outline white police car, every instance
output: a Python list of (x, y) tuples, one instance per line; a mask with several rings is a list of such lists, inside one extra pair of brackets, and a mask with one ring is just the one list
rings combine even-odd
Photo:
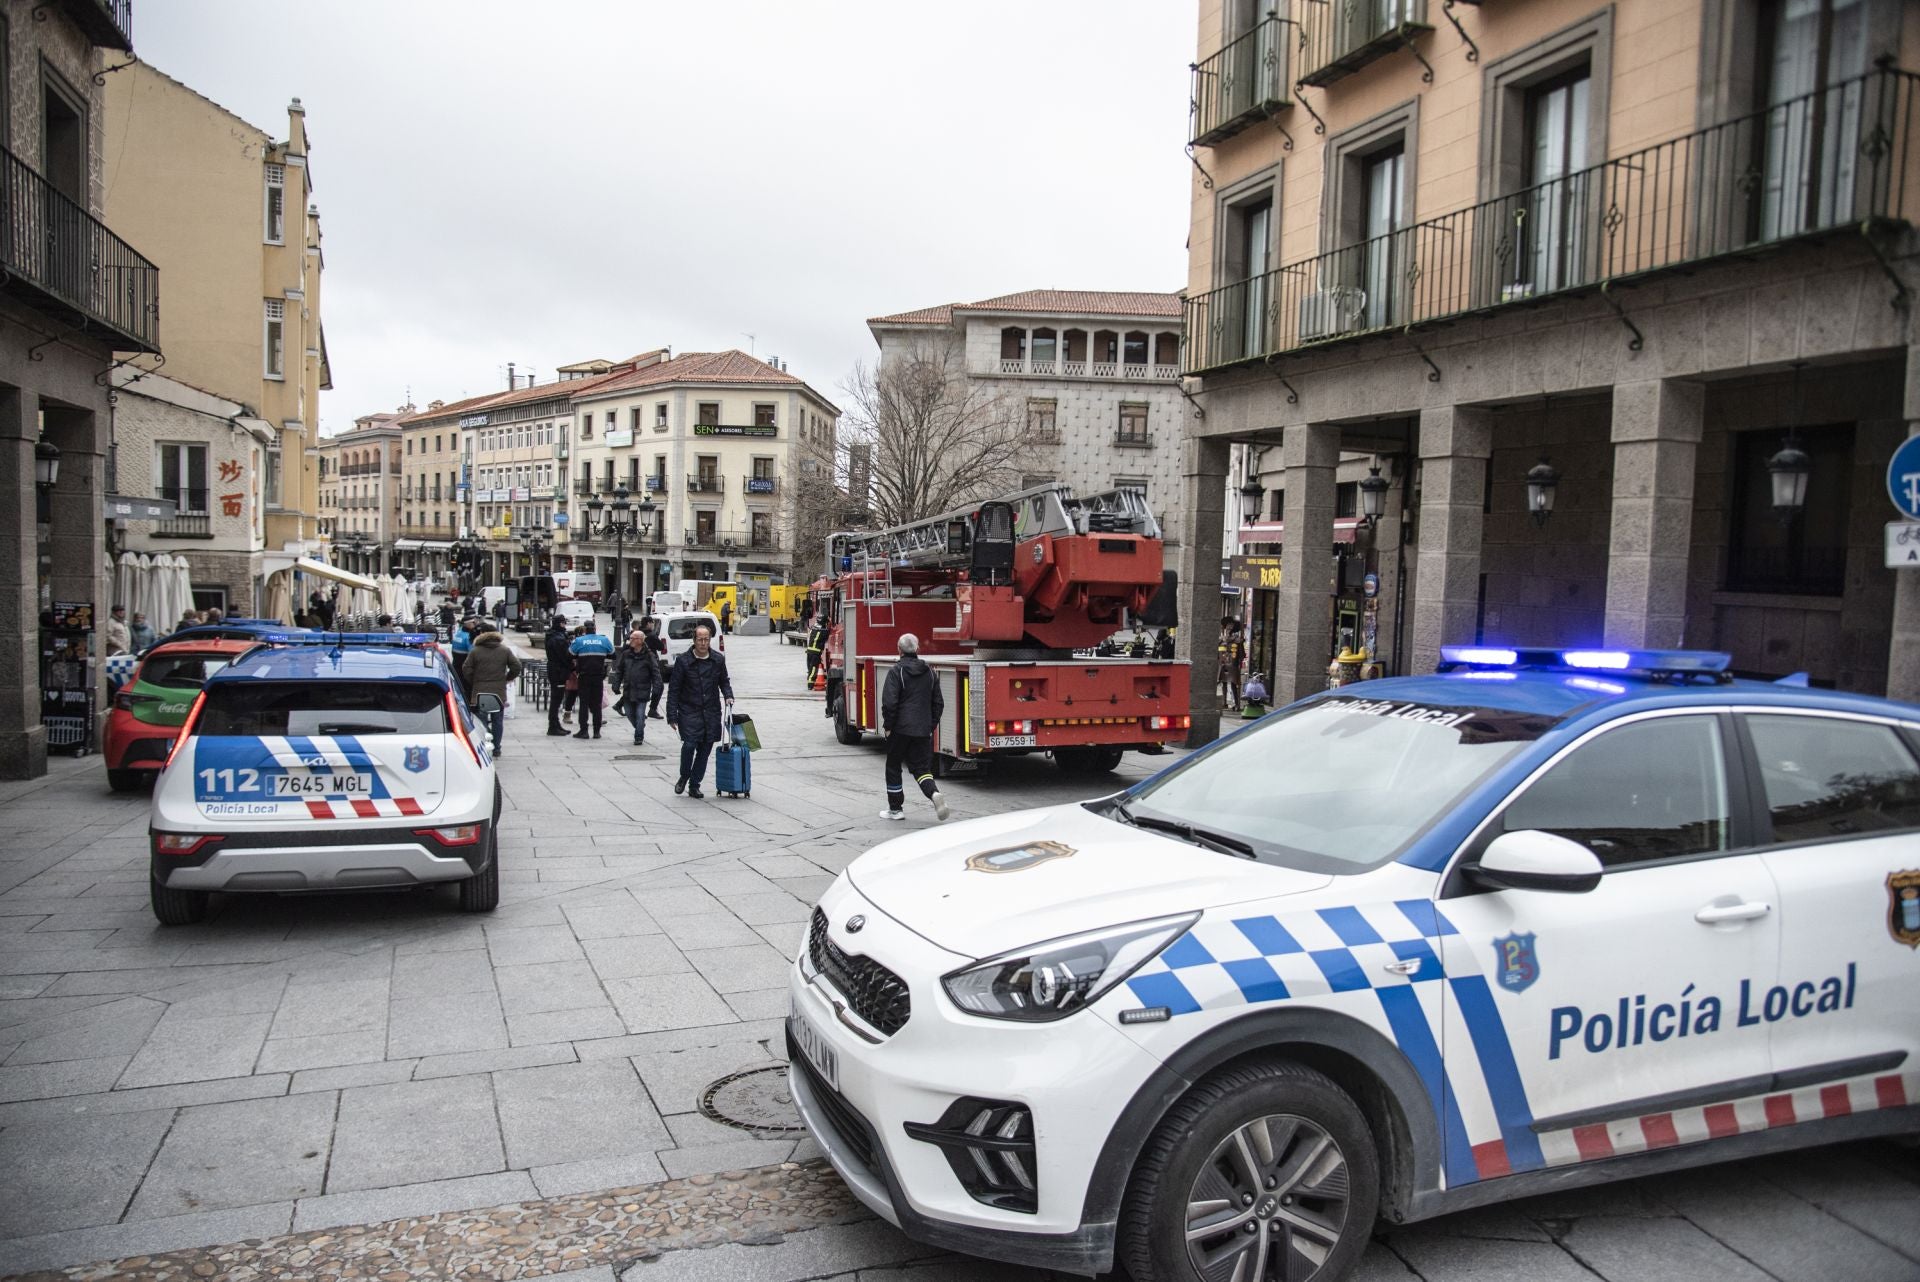
[(491, 911), (499, 899), (496, 827), (501, 800), (487, 738), (429, 634), (321, 634), (302, 631), (263, 635), (262, 643), (208, 679), (190, 711), (152, 794), (150, 826), (152, 907), (162, 924), (184, 924), (205, 918), (211, 892), (278, 892), (402, 886), (457, 881), (462, 910)]
[(1528, 1193), (1847, 1138), (1920, 1130), (1920, 707), (1864, 697), (1728, 679), (1724, 654), (1447, 649), (1441, 675), (1375, 681), (1302, 700), (1113, 798), (973, 821), (884, 843), (853, 863), (820, 901), (789, 985), (793, 1093), (806, 1123), (859, 1198), (914, 1238), (984, 1256), (1090, 1274), (1122, 1261), (1135, 1279), (1337, 1279), (1358, 1259), (1376, 1219), (1406, 1222)]

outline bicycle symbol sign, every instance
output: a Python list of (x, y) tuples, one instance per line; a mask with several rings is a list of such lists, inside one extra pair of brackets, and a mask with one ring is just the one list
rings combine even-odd
[(1920, 436), (1908, 438), (1893, 454), (1888, 465), (1887, 484), (1890, 497), (1895, 507), (1909, 520), (1920, 520)]

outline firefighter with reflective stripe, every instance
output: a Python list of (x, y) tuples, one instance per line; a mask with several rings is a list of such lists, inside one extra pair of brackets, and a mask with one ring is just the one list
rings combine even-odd
[(882, 724), (887, 733), (888, 748), (885, 778), (888, 805), (881, 818), (904, 821), (904, 792), (901, 769), (903, 763), (912, 770), (921, 790), (933, 805), (939, 820), (945, 821), (952, 812), (934, 782), (932, 771), (932, 733), (944, 712), (944, 696), (930, 667), (918, 655), (918, 639), (913, 633), (901, 635), (896, 646), (902, 658), (889, 670), (882, 692)]

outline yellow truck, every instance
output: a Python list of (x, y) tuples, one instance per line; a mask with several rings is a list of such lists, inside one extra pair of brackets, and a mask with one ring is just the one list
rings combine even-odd
[(775, 628), (783, 630), (798, 627), (802, 610), (811, 590), (808, 584), (774, 584), (769, 589), (769, 615)]

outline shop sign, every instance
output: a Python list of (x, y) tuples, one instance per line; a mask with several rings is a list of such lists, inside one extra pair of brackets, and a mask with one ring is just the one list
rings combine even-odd
[(602, 440), (605, 446), (617, 448), (632, 446), (633, 434), (631, 428), (618, 428), (604, 431)]
[(1281, 558), (1277, 556), (1236, 555), (1230, 558), (1228, 578), (1228, 584), (1243, 591), (1254, 589), (1277, 590), (1281, 585)]
[(772, 437), (777, 436), (777, 427), (772, 425), (710, 424), (696, 424), (693, 429), (693, 434), (697, 436)]

